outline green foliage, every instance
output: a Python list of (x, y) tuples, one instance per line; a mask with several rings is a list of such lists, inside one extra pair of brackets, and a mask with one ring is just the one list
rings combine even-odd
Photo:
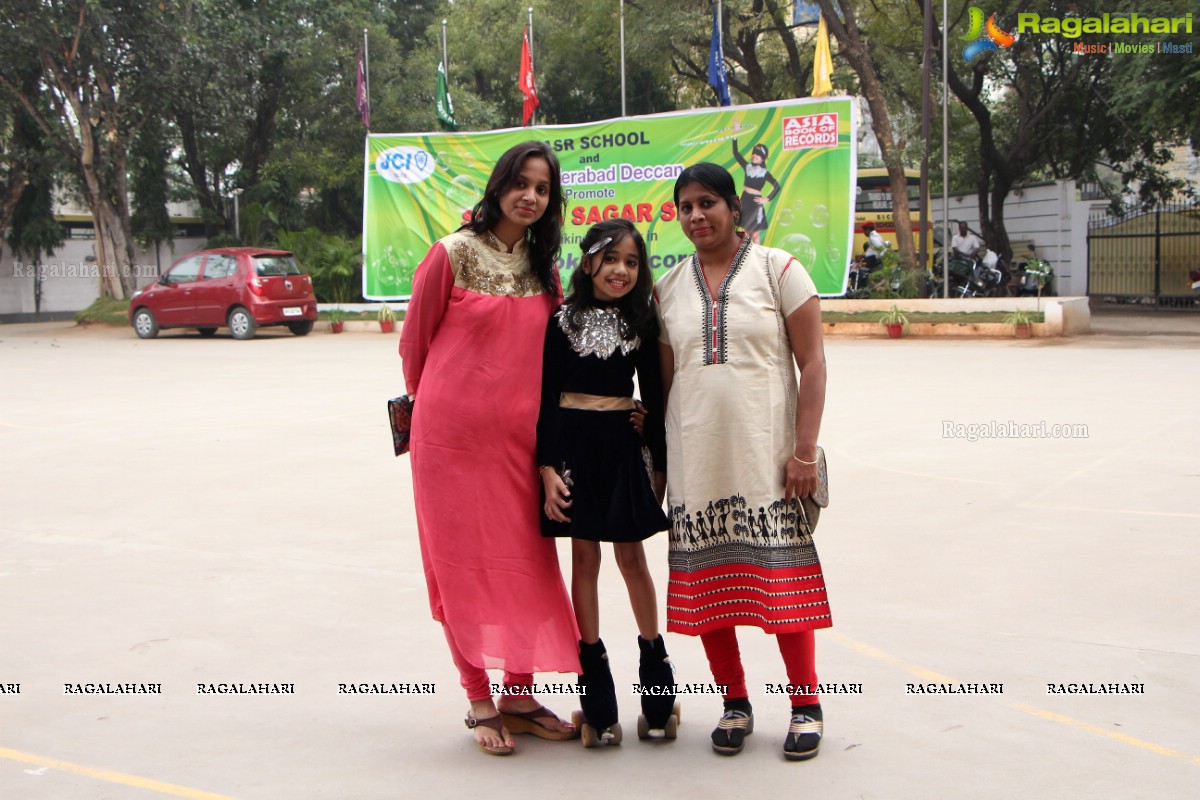
[(123, 326), (128, 324), (128, 312), (130, 301), (126, 299), (106, 297), (99, 297), (89, 307), (77, 313), (74, 318), (78, 324), (87, 324), (98, 323)]
[(889, 247), (880, 258), (880, 267), (872, 273), (867, 288), (866, 297), (872, 299), (913, 298), (918, 296), (920, 287), (918, 284), (923, 278), (920, 272), (905, 269), (899, 253)]
[(310, 227), (300, 231), (279, 231), (277, 237), (278, 246), (295, 254), (301, 265), (312, 277), (315, 293), (319, 302), (332, 303), (356, 302), (360, 297), (362, 252), (361, 254), (361, 237), (350, 238), (324, 233), (316, 228)]
[(878, 320), (881, 324), (889, 325), (896, 324), (907, 326), (908, 320), (906, 314), (893, 303), (889, 310), (879, 315)]
[[(441, 57), (441, 19), (448, 20), (449, 83), (462, 130), (483, 130), (520, 125), (522, 98), (516, 85), (526, 7), (533, 5), (539, 122), (572, 123), (620, 115), (619, 4), (491, 0), (422, 0), (385, 4), (369, 0), (277, 0), (168, 0), (131, 4), (120, 0), (5, 0), (0, 18), (0, 210), (24, 188), (21, 171), (34, 153), (67, 158), (53, 172), (83, 187), (81, 141), (89, 137), (102, 189), (89, 203), (108, 202), (120, 224), (146, 243), (170, 238), (163, 207), (182, 176), (215, 242), (229, 241), (233, 191), (241, 190), (242, 239), (264, 245), (282, 232), (314, 227), (344, 239), (361, 232), (363, 127), (355, 107), (356, 60), (365, 26), (369, 33), (372, 128), (378, 131), (435, 131), (436, 66)], [(1162, 174), (1162, 141), (1200, 141), (1200, 62), (1191, 56), (1085, 58), (1071, 54), (1064, 38), (1026, 35), (1011, 48), (968, 66), (960, 55), (968, 0), (951, 0), (949, 62), (957, 88), (951, 104), (951, 189), (1005, 191), (1004, 186), (1042, 177), (1090, 178), (1102, 161), (1149, 202), (1181, 188)], [(625, 61), (628, 114), (642, 114), (715, 104), (706, 76), (712, 0), (640, 0), (625, 3)], [(724, 44), (735, 103), (802, 97), (810, 92), (814, 29), (791, 29), (791, 3), (783, 0), (724, 0)], [(834, 0), (853, 12), (887, 96), (888, 114), (905, 162), (915, 164), (925, 143), (919, 134), (921, 7), (910, 0)], [(46, 139), (37, 149), (14, 143), (14, 120), (32, 108)], [(834, 41), (835, 91), (859, 92), (861, 82)], [(937, 129), (931, 137), (931, 192), (940, 192), (942, 157)], [(1161, 0), (1153, 14), (1176, 17), (1192, 10), (1188, 0)], [(1062, 6), (1054, 0), (1023, 0), (1020, 10), (1048, 14)], [(357, 294), (355, 282), (331, 278), (321, 290)], [(1140, 7), (1136, 0), (1116, 0), (1104, 9), (1118, 14)], [(935, 95), (942, 62), (938, 49), (933, 60)], [(880, 294), (896, 293), (887, 268)], [(1014, 11), (999, 10), (1001, 25), (1011, 25)], [(899, 294), (909, 293), (913, 278), (906, 271)]]
[(167, 210), (169, 149), (166, 142), (163, 120), (158, 115), (150, 115), (135, 136), (130, 150), (131, 178), (130, 187), (132, 195), (131, 229), (136, 239), (144, 245), (153, 245), (173, 240), (174, 229)]
[(1033, 321), (1033, 313), (1021, 310), (1016, 310), (1006, 315), (1003, 321), (1005, 324), (1022, 325), (1031, 324)]
[(280, 226), (278, 216), (269, 206), (262, 203), (248, 203), (242, 212), (241, 237), (243, 245), (262, 246), (276, 240), (276, 233)]
[(377, 311), (377, 320), (380, 322), (395, 322), (395, 313), (387, 303), (383, 303)]
[(206, 242), (205, 249), (211, 249), (242, 246), (244, 244), (238, 237), (231, 233), (220, 233), (209, 238)]

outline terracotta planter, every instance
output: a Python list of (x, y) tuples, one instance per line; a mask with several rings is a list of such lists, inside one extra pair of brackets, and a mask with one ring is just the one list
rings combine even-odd
[(394, 329), (394, 321), (388, 320), (380, 320), (379, 322), (380, 328), (382, 333), (392, 333)]
[(903, 323), (886, 323), (887, 332), (889, 338), (901, 338), (903, 331)]
[(335, 334), (342, 333), (344, 328), (344, 321), (335, 321), (331, 323), (331, 331)]
[(1029, 323), (1014, 324), (1014, 329), (1015, 337), (1018, 338), (1027, 339), (1032, 337), (1032, 325)]

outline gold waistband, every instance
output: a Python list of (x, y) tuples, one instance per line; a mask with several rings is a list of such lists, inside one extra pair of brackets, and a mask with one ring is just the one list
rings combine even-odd
[(560, 407), (565, 408), (602, 411), (631, 410), (635, 408), (635, 403), (632, 397), (623, 397), (601, 396), (575, 392), (565, 392), (560, 395)]

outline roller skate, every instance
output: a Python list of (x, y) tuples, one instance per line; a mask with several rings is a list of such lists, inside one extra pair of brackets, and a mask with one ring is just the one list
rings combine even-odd
[(638, 739), (672, 740), (676, 738), (680, 714), (680, 707), (674, 692), (674, 667), (667, 654), (663, 639), (660, 634), (654, 641), (648, 641), (639, 636), (638, 641), (640, 652), (639, 677), (642, 689), (641, 699), (642, 713), (638, 720)]
[(598, 640), (595, 644), (580, 643), (581, 673), (578, 680), (582, 710), (572, 713), (572, 721), (581, 734), (581, 739), (584, 747), (595, 747), (601, 745), (619, 745), (623, 737), (618, 717), (615, 687), (606, 651), (602, 641)]

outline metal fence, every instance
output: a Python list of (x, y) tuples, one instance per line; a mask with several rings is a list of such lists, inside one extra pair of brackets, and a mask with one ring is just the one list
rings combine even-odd
[(1088, 295), (1103, 302), (1200, 309), (1189, 273), (1200, 269), (1200, 205), (1189, 203), (1160, 206), (1148, 211), (1115, 216), (1105, 212), (1094, 213), (1088, 218)]

